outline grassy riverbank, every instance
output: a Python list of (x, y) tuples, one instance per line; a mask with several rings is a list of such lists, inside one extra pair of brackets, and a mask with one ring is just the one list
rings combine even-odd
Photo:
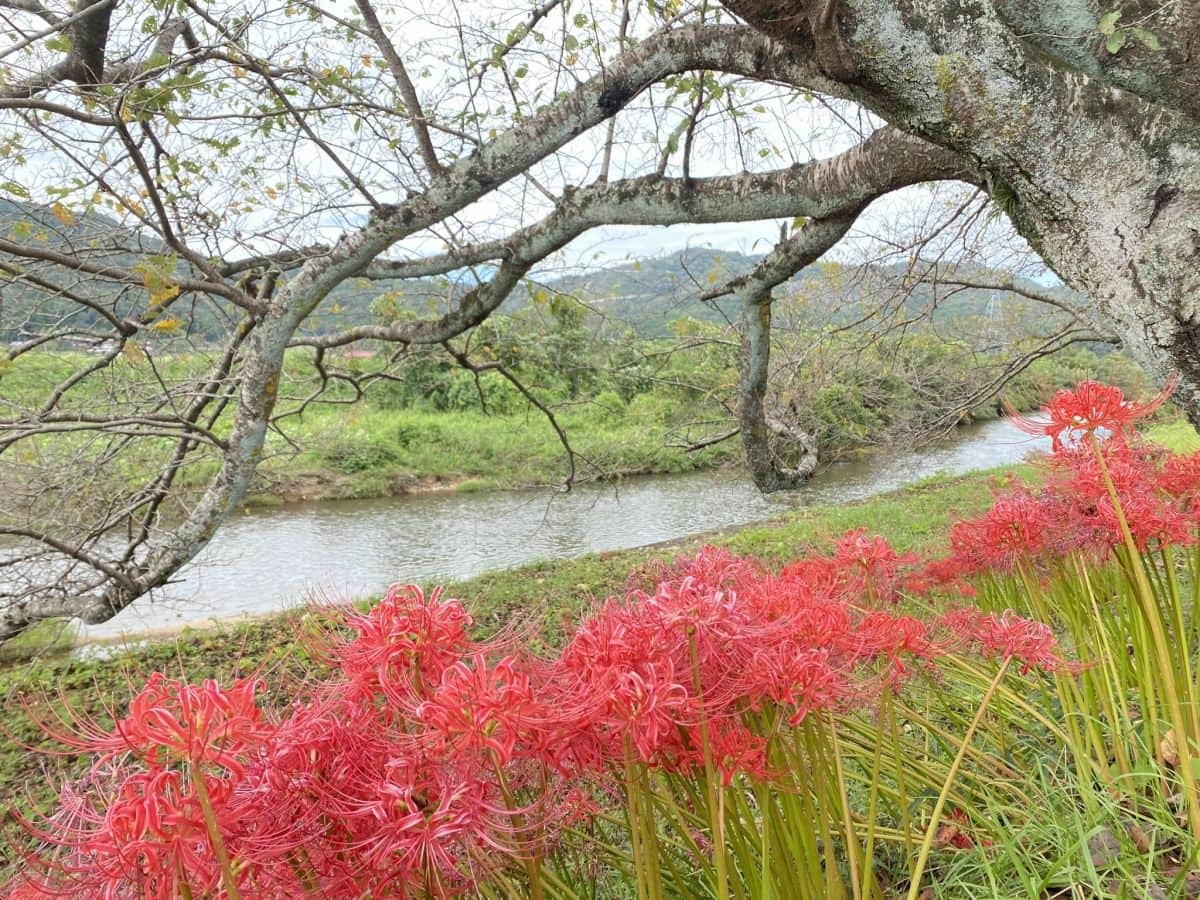
[[(570, 471), (567, 455), (554, 427), (539, 413), (492, 415), (470, 410), (436, 411), (390, 409), (366, 405), (353, 408), (318, 408), (288, 433), (302, 450), (289, 453), (278, 441), (260, 468), (249, 506), (283, 501), (372, 498), (428, 490), (472, 491), (564, 483)], [(580, 481), (711, 469), (738, 463), (741, 447), (735, 439), (693, 452), (687, 451), (685, 436), (673, 422), (672, 410), (642, 403), (629, 410), (616, 404), (613, 409), (588, 407), (562, 413), (558, 418), (576, 455), (576, 478)]]
[[(247, 505), (309, 500), (374, 498), (428, 490), (482, 490), (563, 483), (572, 469), (555, 425), (500, 375), (475, 376), (434, 353), (419, 354), (395, 370), (369, 352), (329, 363), (345, 378), (371, 382), (361, 397), (347, 380), (328, 379), (319, 402), (308, 402), (321, 388), (309, 354), (291, 353), (279, 391), (276, 427), (270, 432)], [(684, 341), (574, 341), (571, 351), (548, 359), (532, 336), (500, 342), (491, 351), (514, 364), (534, 395), (552, 413), (575, 453), (575, 481), (712, 469), (740, 463), (741, 451), (733, 416), (737, 377), (736, 344), (703, 330)], [(931, 383), (915, 385), (896, 375), (882, 347), (843, 374), (834, 366), (778, 400), (802, 411), (798, 425), (817, 436), (825, 462), (879, 449), (928, 427), (939, 411), (929, 409), (928, 397), (957, 397), (979, 379), (943, 346), (925, 347), (921, 365)], [(64, 400), (63, 412), (160, 415), (164, 390), (190, 397), (214, 361), (204, 351), (160, 348), (151, 356), (121, 356), (105, 369), (73, 385)], [(1086, 377), (1102, 377), (1140, 396), (1142, 376), (1123, 357), (1081, 351), (1039, 360), (1008, 385), (1004, 395), (1019, 408), (1034, 408), (1054, 391)], [(68, 382), (71, 373), (96, 361), (85, 353), (48, 350), (25, 355), (0, 373), (0, 413), (31, 416), (51, 386)], [(90, 455), (105, 452), (84, 433), (54, 433), (25, 441), (0, 466), (0, 490), (6, 478), (29, 480), (37, 469), (76, 471)], [(95, 475), (114, 496), (134, 489), (167, 464), (173, 445), (161, 436), (113, 449)], [(203, 489), (221, 462), (213, 446), (200, 442), (179, 468), (175, 486), (185, 492)], [(972, 409), (967, 419), (995, 416), (999, 406), (991, 400)], [(232, 412), (228, 407), (210, 427), (217, 438), (227, 433)]]
[[(515, 621), (535, 625), (548, 643), (558, 643), (565, 630), (595, 599), (622, 593), (631, 574), (656, 560), (673, 558), (708, 542), (779, 563), (813, 550), (821, 552), (849, 528), (861, 527), (887, 536), (899, 550), (928, 550), (943, 541), (952, 518), (984, 509), (990, 500), (992, 489), (1012, 479), (1012, 470), (955, 477), (937, 477), (899, 491), (850, 504), (811, 507), (766, 524), (720, 532), (653, 547), (591, 555), (573, 560), (549, 561), (489, 574), (448, 586), (450, 594), (463, 598), (483, 635)], [(25, 796), (38, 803), (49, 803), (56, 779), (77, 770), (77, 762), (68, 757), (47, 758), (27, 748), (53, 749), (34, 721), (54, 716), (52, 710), (63, 703), (104, 723), (128, 700), (131, 684), (138, 685), (150, 672), (185, 673), (190, 679), (215, 678), (222, 681), (260, 669), (299, 676), (315, 664), (305, 649), (303, 614), (294, 612), (249, 622), (181, 632), (173, 637), (107, 649), (105, 658), (74, 659), (51, 655), (0, 671), (0, 696), (6, 700), (8, 736), (0, 749), (0, 796), (12, 798), (18, 808), (28, 808)], [(272, 685), (287, 685), (287, 677), (272, 677)]]

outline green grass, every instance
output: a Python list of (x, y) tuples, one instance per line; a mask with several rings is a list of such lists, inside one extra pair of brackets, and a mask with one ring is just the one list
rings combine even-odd
[[(540, 413), (491, 415), (470, 411), (437, 412), (363, 407), (323, 407), (283, 423), (289, 438), (305, 449), (296, 456), (282, 438), (275, 438), (268, 446), (255, 494), (293, 499), (363, 498), (439, 486), (470, 490), (562, 483), (569, 472), (567, 455), (554, 429)], [(740, 443), (729, 441), (694, 453), (670, 444), (670, 425), (631, 414), (598, 418), (591, 409), (563, 413), (559, 418), (577, 455), (577, 479), (582, 480), (637, 474), (685, 472), (735, 463), (740, 457)]]
[(42, 657), (59, 655), (70, 650), (75, 642), (75, 629), (65, 620), (52, 619), (40, 622), (18, 636), (0, 644), (0, 667), (8, 662), (22, 662)]
[[(1188, 843), (1186, 832), (1166, 819), (1150, 820), (1143, 814), (1124, 809), (1098, 785), (1081, 786), (1054, 760), (1047, 760), (1028, 775), (1027, 789), (1042, 802), (1042, 811), (1009, 831), (1004, 841), (940, 855), (929, 874), (934, 898), (949, 900), (968, 897), (1091, 898), (1095, 897), (1152, 898), (1194, 896), (1184, 891), (1184, 875), (1155, 870), (1154, 859), (1167, 845)], [(989, 818), (1002, 821), (1006, 817), (1003, 808), (985, 810)]]
[(1183, 419), (1166, 424), (1157, 426), (1147, 431), (1147, 437), (1152, 441), (1174, 452), (1182, 453), (1200, 450), (1200, 437), (1193, 426)]
[[(247, 505), (266, 505), (281, 501), (370, 498), (431, 489), (483, 490), (562, 483), (570, 473), (568, 455), (544, 413), (518, 399), (503, 411), (464, 408), (440, 410), (396, 402), (385, 393), (368, 393), (361, 402), (350, 404), (335, 389), (329, 397), (342, 402), (310, 405), (302, 414), (283, 417), (269, 437)], [(576, 454), (576, 480), (606, 479), (635, 474), (662, 474), (708, 469), (738, 462), (741, 444), (732, 439), (692, 453), (676, 431), (700, 416), (685, 391), (641, 394), (627, 405), (609, 391), (610, 402), (564, 402), (555, 413)], [(52, 386), (95, 358), (79, 353), (44, 352), (27, 354), (0, 375), (0, 412), (35, 407)], [(126, 409), (155, 396), (160, 386), (145, 365), (120, 358), (72, 392), (67, 407), (92, 410)], [(164, 441), (145, 441), (109, 463), (105, 475), (133, 486), (162, 465), (172, 446)], [(210, 362), (203, 353), (158, 358), (156, 368), (168, 383), (184, 382), (202, 374)], [(176, 483), (184, 489), (201, 489), (216, 472), (219, 461), (211, 454), (190, 460)], [(81, 439), (59, 436), (22, 445), (22, 452), (61, 456), (64, 462), (82, 447)], [(311, 373), (304, 358), (290, 358), (282, 395), (301, 397), (311, 392)], [(228, 411), (213, 429), (220, 434), (229, 425)]]

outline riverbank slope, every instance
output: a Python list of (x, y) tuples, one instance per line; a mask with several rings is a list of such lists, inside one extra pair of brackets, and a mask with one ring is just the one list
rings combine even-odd
[[(710, 543), (776, 563), (828, 548), (844, 531), (858, 526), (885, 535), (900, 552), (938, 547), (954, 519), (986, 508), (994, 490), (1012, 481), (1016, 472), (1031, 475), (1031, 466), (953, 477), (936, 477), (907, 488), (849, 504), (808, 507), (769, 523), (717, 532), (665, 544), (540, 563), (489, 574), (447, 586), (448, 594), (462, 598), (482, 635), (515, 623), (538, 629), (545, 643), (556, 644), (573, 621), (597, 599), (624, 593), (631, 573)], [(0, 671), (0, 695), (6, 702), (8, 739), (0, 746), (0, 796), (19, 797), (27, 793), (37, 802), (47, 802), (56, 794), (58, 781), (78, 771), (80, 761), (67, 757), (44, 757), (30, 750), (54, 748), (36, 723), (54, 720), (66, 704), (78, 715), (108, 724), (129, 698), (132, 688), (154, 671), (224, 681), (255, 672), (271, 672), (270, 684), (280, 686), (320, 665), (308, 651), (306, 613), (297, 610), (259, 619), (198, 630), (188, 629), (166, 638), (108, 647), (81, 657), (50, 654)]]

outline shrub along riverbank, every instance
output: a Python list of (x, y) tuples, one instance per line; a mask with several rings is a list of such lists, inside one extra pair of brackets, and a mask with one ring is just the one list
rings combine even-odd
[[(348, 622), (329, 612), (294, 616), (153, 644), (105, 661), (46, 661), (5, 673), (5, 689), (46, 694), (21, 703), (10, 727), (19, 742), (34, 743), (45, 728), (94, 751), (141, 748), (110, 763), (59, 758), (65, 770), (92, 762), (85, 819), (58, 820), (49, 833), (68, 869), (48, 869), (49, 889), (101, 888), (155, 871), (151, 895), (255, 893), (287, 883), (293, 895), (353, 896), (402, 881), (423, 898), (457, 885), (480, 897), (580, 897), (784, 897), (801, 884), (805, 897), (1185, 897), (1197, 894), (1200, 815), (1196, 597), (1200, 587), (1200, 455), (1170, 455), (1115, 438), (1100, 447), (1093, 431), (1121, 433), (1150, 410), (1089, 387), (1057, 402), (1054, 432), (1083, 425), (1052, 466), (934, 481), (854, 505), (803, 511), (777, 523), (709, 538), (728, 549), (656, 548), (500, 573), (454, 587), (475, 620), (468, 638), (458, 605), (403, 591)], [(0, 761), (5, 792), (18, 780), (45, 798), (49, 789), (16, 745)], [(578, 632), (562, 629), (599, 595), (625, 595), (632, 585), (650, 590), (596, 609)], [(124, 698), (139, 690), (141, 709), (107, 737)], [(530, 658), (528, 632), (507, 630), (515, 614), (543, 627)], [(170, 679), (216, 676), (224, 687), (186, 688)], [(1177, 425), (1162, 434), (1175, 447), (1196, 441)], [(82, 826), (79, 847), (66, 825)], [(317, 645), (297, 638), (312, 627)]]

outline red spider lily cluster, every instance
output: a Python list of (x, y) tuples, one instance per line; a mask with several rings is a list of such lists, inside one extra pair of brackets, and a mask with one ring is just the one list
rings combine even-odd
[[(10, 897), (330, 897), (463, 895), (499, 874), (534, 877), (580, 824), (616, 808), (633, 772), (684, 778), (786, 782), (770, 743), (809, 717), (852, 713), (887, 691), (899, 691), (950, 652), (1015, 662), (1014, 670), (1056, 670), (1065, 665), (1050, 627), (1012, 614), (959, 606), (929, 618), (904, 615), (898, 603), (951, 582), (969, 595), (967, 577), (1074, 553), (1105, 554), (1115, 546), (1192, 543), (1200, 515), (1200, 455), (1170, 456), (1140, 443), (1129, 426), (1162, 403), (1131, 404), (1115, 388), (1087, 383), (1055, 397), (1045, 422), (1023, 419), (1024, 426), (1055, 438), (1047, 483), (1000, 497), (983, 517), (953, 526), (950, 557), (929, 562), (895, 552), (884, 539), (851, 530), (827, 556), (802, 559), (776, 572), (757, 561), (713, 548), (642, 574), (625, 598), (599, 604), (554, 656), (538, 655), (514, 635), (477, 641), (462, 603), (411, 586), (394, 588), (370, 612), (339, 612), (317, 648), (328, 667), (289, 708), (264, 708), (258, 679), (195, 685), (154, 675), (111, 729), (87, 721), (52, 730), (66, 745), (95, 759), (86, 778), (63, 789), (59, 809), (46, 823), (24, 823), (40, 848), (4, 893)], [(940, 847), (976, 846), (964, 814), (956, 811), (937, 835)]]
[(1142, 441), (1131, 425), (1161, 407), (1170, 389), (1143, 405), (1126, 400), (1118, 388), (1085, 381), (1074, 391), (1059, 391), (1041, 419), (1022, 417), (1017, 423), (1029, 433), (1051, 436), (1054, 450), (1046, 463), (1046, 482), (1037, 491), (1021, 488), (996, 498), (991, 508), (980, 518), (955, 523), (950, 536), (951, 555), (930, 565), (925, 573), (943, 582), (983, 572), (1013, 570), (1023, 560), (1035, 566), (1078, 553), (1092, 559), (1106, 557), (1113, 549), (1131, 540), (1139, 550), (1157, 546), (1194, 544), (1200, 520), (1200, 453), (1176, 455)]
[(460, 603), (410, 586), (394, 588), (370, 613), (346, 613), (321, 647), (336, 674), (311, 687), (306, 701), (268, 715), (256, 701), (257, 681), (193, 685), (155, 675), (111, 731), (88, 725), (62, 737), (78, 749), (97, 754), (88, 778), (64, 790), (59, 812), (33, 833), (44, 844), (7, 896), (171, 897), (446, 896), (466, 893), (498, 870), (523, 871), (552, 855), (567, 829), (615, 802), (631, 767), (702, 777), (706, 764), (728, 783), (739, 777), (771, 781), (788, 775), (771, 769), (767, 748), (772, 736), (814, 714), (862, 706), (886, 684), (896, 688), (947, 652), (969, 649), (1015, 657), (1025, 666), (1060, 666), (1050, 632), (1036, 622), (961, 610), (930, 622), (897, 613), (891, 606), (918, 562), (896, 554), (885, 542), (852, 531), (830, 557), (806, 560), (774, 573), (756, 561), (709, 548), (662, 571), (655, 586), (600, 605), (553, 658), (536, 657), (511, 637), (482, 642), (470, 638), (471, 621)]
[(1141, 403), (1127, 399), (1120, 388), (1090, 380), (1082, 382), (1072, 389), (1058, 391), (1044, 410), (1041, 418), (1026, 417), (1009, 407), (1009, 416), (1017, 425), (1032, 434), (1050, 436), (1055, 453), (1088, 441), (1095, 436), (1107, 436), (1120, 440), (1130, 435), (1135, 423), (1150, 416), (1162, 406), (1173, 392), (1178, 383), (1178, 376), (1172, 378), (1160, 393), (1149, 402)]

